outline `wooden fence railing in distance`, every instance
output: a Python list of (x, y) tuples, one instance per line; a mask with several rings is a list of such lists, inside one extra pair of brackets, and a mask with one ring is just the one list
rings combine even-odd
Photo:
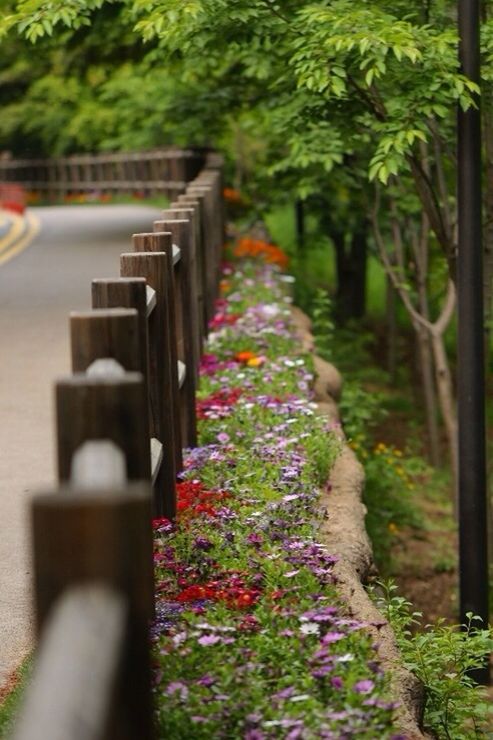
[(109, 153), (76, 155), (47, 159), (8, 159), (0, 160), (0, 183), (19, 184), (28, 191), (49, 199), (63, 198), (68, 195), (77, 195), (95, 192), (103, 194), (128, 194), (141, 193), (145, 195), (162, 194), (171, 199), (186, 189), (187, 183), (199, 173), (204, 161), (204, 154), (197, 150), (166, 148), (154, 150), (130, 153)]

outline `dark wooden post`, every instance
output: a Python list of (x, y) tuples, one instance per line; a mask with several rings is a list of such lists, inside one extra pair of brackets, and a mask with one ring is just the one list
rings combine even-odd
[[(148, 316), (147, 297), (147, 284), (145, 278), (96, 279), (92, 281), (92, 305), (94, 309), (109, 308), (131, 308), (136, 309), (138, 316), (138, 326), (141, 366), (136, 369), (143, 373), (145, 380), (150, 406), (149, 376)], [(150, 420), (153, 415), (150, 411)], [(154, 433), (151, 428), (150, 435)]]
[(118, 680), (121, 675), (121, 658), (126, 649), (128, 612), (124, 597), (113, 589), (95, 584), (71, 587), (54, 605), (43, 631), (43, 638), (37, 650), (35, 664), (13, 731), (9, 736), (11, 740), (38, 740), (43, 737), (52, 740), (74, 740), (79, 737), (108, 739), (108, 735), (114, 739), (119, 736), (111, 716), (112, 710), (121, 714), (113, 699)]
[(211, 296), (212, 311), (214, 311), (214, 302), (218, 295), (219, 289), (222, 249), (222, 242), (218, 237), (218, 225), (219, 221), (215, 207), (214, 190), (212, 185), (192, 185), (187, 188), (187, 194), (195, 196), (204, 200), (204, 216), (206, 245), (208, 256), (210, 255), (210, 263), (209, 288)]
[(60, 481), (67, 481), (70, 477), (70, 468), (73, 454), (85, 441), (97, 439), (107, 439), (113, 441), (125, 454), (127, 469), (127, 475), (130, 480), (150, 480), (150, 455), (145, 394), (142, 374), (138, 373), (125, 373), (120, 377), (89, 377), (84, 374), (76, 375), (56, 382), (56, 410), (58, 450), (58, 472)]
[(146, 403), (144, 407), (144, 418), (145, 428), (149, 430), (149, 406), (148, 367), (145, 356), (146, 344), (142, 350), (139, 332), (138, 314), (136, 309), (113, 308), (111, 309), (100, 309), (84, 312), (71, 312), (70, 317), (71, 351), (72, 355), (72, 369), (74, 373), (81, 373), (86, 371), (94, 361), (104, 358), (111, 358), (117, 361), (125, 370), (138, 372), (142, 373)]
[(85, 372), (94, 361), (100, 358), (114, 358), (125, 370), (143, 372), (143, 364), (140, 351), (138, 325), (138, 315), (136, 309), (116, 308), (70, 313), (70, 323), (72, 366), (73, 372)]
[[(191, 222), (192, 255), (195, 265), (195, 269), (192, 273), (192, 292), (196, 294), (197, 316), (198, 322), (197, 329), (194, 333), (197, 345), (196, 350), (199, 360), (202, 354), (204, 342), (207, 331), (204, 306), (205, 268), (203, 253), (200, 247), (200, 233), (199, 210), (198, 205), (185, 205), (177, 206), (172, 205), (167, 209), (163, 211), (160, 220), (155, 222), (156, 228), (158, 228), (157, 224), (161, 224), (161, 218), (164, 221), (186, 220)], [(195, 367), (196, 371), (196, 383), (198, 386), (198, 377), (199, 363), (197, 362)]]
[(145, 277), (149, 286), (156, 292), (156, 305), (149, 319), (149, 334), (150, 388), (152, 415), (151, 427), (153, 435), (162, 443), (164, 459), (157, 483), (157, 488), (161, 493), (156, 502), (158, 513), (171, 518), (176, 517), (176, 474), (183, 468), (180, 431), (174, 408), (178, 394), (178, 382), (177, 363), (172, 360), (172, 346), (168, 307), (169, 298), (168, 255), (164, 252), (142, 252), (121, 254), (121, 275), (127, 277)]
[[(151, 505), (149, 486), (141, 483), (131, 485), (124, 490), (84, 491), (62, 489), (61, 493), (41, 495), (34, 499), (32, 506), (34, 546), (36, 611), (38, 635), (42, 631), (48, 616), (58, 598), (71, 586), (97, 582), (113, 588), (124, 595), (128, 604), (128, 622), (118, 682), (106, 732), (101, 736), (106, 740), (152, 740), (153, 728), (148, 627), (153, 611)], [(67, 650), (70, 654), (70, 640), (77, 642), (78, 634), (67, 635)], [(84, 724), (84, 707), (81, 705), (79, 723)], [(80, 733), (69, 737), (83, 737)], [(100, 434), (107, 432), (102, 426)]]
[(164, 231), (172, 233), (172, 240), (180, 249), (180, 259), (175, 266), (175, 276), (179, 281), (181, 288), (181, 309), (184, 350), (184, 360), (186, 368), (186, 374), (184, 384), (184, 390), (186, 406), (186, 444), (191, 447), (197, 446), (197, 433), (195, 404), (197, 373), (197, 369), (200, 361), (198, 336), (199, 326), (194, 245), (192, 223), (186, 220), (162, 220), (154, 222), (154, 228), (156, 232)]
[(210, 255), (207, 251), (205, 228), (204, 207), (204, 203), (203, 198), (198, 198), (192, 195), (181, 194), (171, 206), (172, 209), (189, 208), (193, 208), (196, 215), (196, 258), (198, 263), (201, 283), (202, 285), (203, 315), (204, 332), (206, 337), (208, 330), (208, 322), (213, 316), (214, 311), (213, 306), (213, 300), (210, 295), (209, 287), (210, 261)]

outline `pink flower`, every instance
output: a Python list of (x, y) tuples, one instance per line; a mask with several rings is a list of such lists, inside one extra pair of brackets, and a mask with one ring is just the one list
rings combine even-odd
[(353, 687), (354, 691), (361, 694), (365, 694), (369, 693), (373, 690), (374, 686), (374, 682), (370, 679), (366, 679), (357, 682)]
[(198, 643), (203, 646), (210, 646), (215, 644), (221, 641), (221, 638), (216, 635), (203, 635), (198, 639)]

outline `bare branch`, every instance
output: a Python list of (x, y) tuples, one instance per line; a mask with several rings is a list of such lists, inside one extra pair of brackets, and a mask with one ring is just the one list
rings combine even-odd
[(422, 317), (413, 305), (408, 293), (399, 279), (394, 268), (391, 263), (388, 253), (386, 249), (384, 240), (379, 227), (378, 216), (380, 201), (379, 190), (377, 186), (374, 206), (371, 212), (371, 218), (375, 240), (379, 251), (380, 256), (386, 272), (394, 288), (400, 297), (413, 322), (424, 327), (430, 332), (432, 327), (431, 323)]

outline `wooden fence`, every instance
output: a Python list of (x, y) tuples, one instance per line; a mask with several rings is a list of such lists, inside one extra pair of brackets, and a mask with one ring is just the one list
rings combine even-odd
[(8, 159), (0, 160), (0, 183), (12, 183), (23, 186), (27, 191), (49, 200), (59, 199), (69, 195), (78, 195), (90, 193), (107, 194), (132, 194), (138, 192), (145, 195), (160, 194), (173, 198), (184, 191), (188, 182), (192, 181), (198, 174), (204, 162), (204, 153), (197, 150), (186, 150), (170, 148), (142, 152), (81, 155), (46, 159)]
[(151, 517), (176, 515), (176, 478), (182, 467), (182, 447), (196, 445), (195, 394), (201, 350), (216, 298), (224, 234), (221, 161), (217, 155), (209, 155), (203, 169), (148, 233), (133, 235), (133, 251), (120, 255), (120, 279), (95, 279), (92, 284), (92, 310), (70, 314), (70, 328), (73, 374), (56, 382), (56, 410), (59, 489), (33, 498), (32, 511), (36, 621), (39, 644), (35, 669), (12, 737), (16, 740), (147, 740), (153, 737), (150, 658), (148, 630), (154, 607)]

